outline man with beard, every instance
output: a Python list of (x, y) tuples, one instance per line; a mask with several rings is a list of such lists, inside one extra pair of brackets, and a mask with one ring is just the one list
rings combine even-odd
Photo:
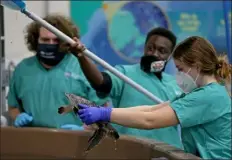
[[(128, 65), (121, 65), (115, 66), (118, 70), (164, 101), (172, 100), (182, 92), (178, 86), (176, 82), (175, 78), (163, 72), (167, 63), (171, 56), (172, 51), (176, 44), (176, 38), (174, 34), (170, 31), (163, 28), (153, 28), (147, 35), (145, 43), (144, 52), (144, 56), (142, 56), (140, 64)], [(73, 51), (77, 56), (82, 69), (86, 77), (92, 86), (96, 91), (98, 96), (101, 98), (110, 97), (112, 100), (114, 107), (129, 107), (137, 105), (155, 105), (154, 101), (151, 100), (141, 93), (137, 91), (132, 87), (113, 74), (107, 71), (105, 72), (100, 72), (97, 68), (95, 64), (91, 62), (92, 61), (82, 54), (84, 47), (78, 39), (74, 38), (77, 43), (72, 46), (74, 51)], [(117, 125), (116, 127), (121, 134), (124, 134), (153, 139), (164, 142), (177, 147), (182, 148), (182, 145), (179, 136), (177, 126), (151, 130), (152, 131), (145, 130), (141, 130), (119, 126)]]
[[(35, 55), (24, 59), (17, 65), (10, 83), (8, 97), (9, 113), (14, 122), (14, 127), (20, 127), (29, 126), (40, 127), (59, 128), (75, 130), (83, 130), (83, 127), (80, 127), (81, 123), (79, 119), (73, 113), (69, 113), (65, 115), (58, 114), (58, 109), (60, 106), (69, 104), (68, 100), (65, 96), (65, 93), (72, 93), (80, 96), (99, 104), (103, 104), (105, 100), (97, 97), (95, 92), (87, 82), (78, 62), (73, 54), (70, 53), (68, 45), (62, 41), (55, 35), (35, 22), (33, 22), (28, 25), (25, 38), (28, 49), (36, 54)], [(79, 32), (77, 27), (67, 18), (61, 15), (54, 14), (46, 16), (44, 20), (56, 27), (70, 37), (79, 37)]]

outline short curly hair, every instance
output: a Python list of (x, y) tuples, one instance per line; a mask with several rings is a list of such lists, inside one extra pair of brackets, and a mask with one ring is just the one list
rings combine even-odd
[[(56, 14), (52, 14), (42, 18), (50, 24), (52, 25), (71, 38), (75, 37), (79, 38), (80, 37), (79, 32), (79, 30), (75, 24), (68, 18), (62, 15)], [(39, 34), (41, 33), (39, 33), (41, 26), (41, 25), (36, 22), (32, 22), (26, 27), (25, 42), (29, 51), (36, 52), (37, 50)], [(68, 50), (67, 43), (65, 43), (61, 41), (60, 46), (60, 47), (62, 50), (63, 51), (68, 52)]]
[(157, 35), (165, 37), (171, 41), (172, 43), (172, 48), (173, 50), (176, 44), (176, 41), (177, 39), (173, 32), (165, 28), (159, 27), (155, 28), (154, 28), (147, 33), (147, 36), (145, 42), (146, 44), (147, 42), (153, 35)]

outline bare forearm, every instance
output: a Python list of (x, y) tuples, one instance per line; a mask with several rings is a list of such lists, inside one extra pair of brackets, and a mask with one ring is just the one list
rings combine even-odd
[(150, 111), (133, 110), (130, 108), (113, 108), (111, 114), (111, 122), (128, 127), (134, 128), (147, 129), (151, 129), (162, 128), (176, 125), (179, 123), (176, 115), (173, 109), (166, 103), (167, 104), (163, 104), (156, 106), (158, 107), (157, 109), (153, 109)]
[(96, 65), (86, 56), (85, 55), (83, 52), (86, 48), (80, 41), (77, 37), (74, 37), (73, 40), (77, 43), (72, 44), (70, 48), (71, 53), (72, 53), (77, 57), (80, 64), (82, 70), (88, 80), (92, 86), (99, 87), (104, 82), (104, 78), (102, 74), (98, 69)]
[(154, 111), (166, 106), (169, 105), (169, 101), (165, 102), (164, 102), (160, 104), (154, 105), (152, 105), (151, 111)]
[(103, 82), (103, 78), (102, 74), (98, 69), (96, 65), (87, 57), (83, 55), (84, 56), (78, 57), (78, 58), (81, 68), (86, 77), (90, 83), (92, 85), (96, 86), (100, 86)]
[[(127, 108), (127, 110), (134, 111), (139, 111), (150, 112), (156, 110), (165, 106), (170, 102), (166, 102), (161, 104), (155, 105), (145, 105), (141, 106), (131, 107)], [(123, 108), (125, 107), (121, 107), (119, 108)]]
[(18, 108), (9, 106), (8, 108), (10, 109), (8, 111), (10, 116), (12, 120), (15, 120), (17, 116), (21, 113), (19, 109)]
[[(144, 106), (131, 107), (127, 108), (126, 107), (127, 111), (136, 112), (141, 111), (145, 112), (149, 112), (153, 110), (151, 109), (155, 108), (153, 106), (143, 105)], [(120, 108), (124, 109), (124, 107), (120, 107), (119, 110)]]
[[(124, 126), (132, 128), (145, 129), (151, 129), (153, 128), (149, 127), (150, 123), (149, 123), (147, 118), (151, 112), (147, 111), (139, 110), (143, 108), (137, 107), (133, 107), (132, 108), (114, 108), (112, 111), (111, 116), (111, 122), (114, 123)], [(134, 110), (132, 109), (133, 108)]]

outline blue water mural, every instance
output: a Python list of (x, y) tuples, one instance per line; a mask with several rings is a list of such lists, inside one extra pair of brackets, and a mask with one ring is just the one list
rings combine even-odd
[[(81, 33), (81, 39), (88, 48), (97, 55), (112, 65), (121, 64), (131, 64), (138, 63), (143, 52), (144, 43), (146, 36), (146, 34), (151, 28), (160, 26), (171, 29), (175, 33), (178, 38), (178, 42), (192, 35), (198, 35), (207, 38), (212, 42), (219, 52), (227, 52), (225, 25), (222, 2), (218, 1), (190, 1), (186, 2), (182, 1), (154, 1), (139, 2), (129, 1), (71, 1), (71, 16), (75, 23), (79, 26)], [(174, 75), (176, 70), (172, 59), (171, 59), (166, 68), (166, 72)], [(231, 8), (227, 13), (231, 18)], [(98, 67), (102, 70), (101, 66)], [(229, 23), (231, 27), (231, 21)]]

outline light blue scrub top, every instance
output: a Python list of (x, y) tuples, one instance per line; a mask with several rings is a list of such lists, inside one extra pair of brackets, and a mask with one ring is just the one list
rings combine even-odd
[(217, 83), (212, 83), (203, 87), (196, 89), (188, 94), (184, 95), (184, 94), (178, 99), (173, 101), (170, 105), (175, 111), (180, 122), (182, 129), (182, 140), (184, 147), (185, 151), (189, 152), (195, 155), (199, 153), (202, 158), (207, 159), (231, 159), (231, 99), (228, 94), (224, 86), (220, 85)]
[[(171, 76), (165, 73), (162, 74), (163, 77), (161, 81), (153, 74), (148, 74), (140, 69), (140, 64), (136, 64), (134, 65), (124, 65), (116, 66), (116, 70), (117, 69), (124, 74), (158, 97), (162, 100), (165, 101), (171, 100), (183, 93), (177, 84), (176, 85), (176, 80)], [(157, 104), (146, 96), (135, 89), (111, 73), (107, 72), (111, 77), (113, 86), (111, 90), (110, 97), (115, 108), (116, 107), (129, 107), (143, 105), (152, 105)], [(115, 125), (118, 131), (122, 134), (133, 135), (133, 136), (142, 137), (164, 142), (179, 148), (182, 148), (182, 144), (178, 133), (177, 126), (151, 130), (146, 130), (130, 128), (117, 125)]]
[(77, 58), (71, 54), (67, 54), (63, 60), (56, 66), (49, 70), (46, 70), (39, 62), (35, 56), (27, 58), (20, 62), (16, 68), (10, 83), (10, 87), (8, 97), (8, 105), (13, 107), (17, 107), (23, 110), (27, 113), (32, 113), (33, 119), (32, 126), (41, 127), (45, 127), (58, 128), (62, 125), (67, 124), (71, 124), (82, 125), (81, 121), (72, 112), (67, 114), (63, 115), (58, 114), (58, 108), (63, 105), (68, 105), (69, 103), (65, 96), (65, 92), (75, 94), (81, 96), (90, 100), (100, 105), (104, 104), (106, 101), (106, 99), (99, 99), (96, 94), (95, 90), (91, 88), (82, 71), (78, 62)]

